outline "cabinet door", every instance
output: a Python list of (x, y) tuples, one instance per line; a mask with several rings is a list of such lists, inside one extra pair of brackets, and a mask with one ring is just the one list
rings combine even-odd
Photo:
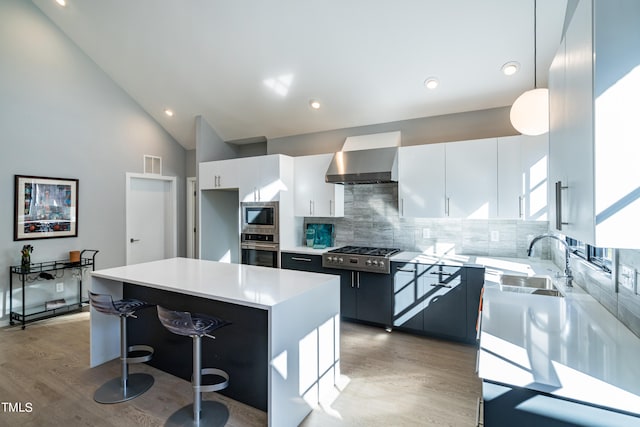
[(445, 144), (426, 144), (416, 146), (400, 147), (398, 157), (398, 177), (399, 209), (400, 216), (409, 217), (445, 217)]
[(265, 160), (267, 156), (259, 156), (257, 157), (249, 157), (241, 159), (242, 163), (235, 172), (239, 175), (239, 184), (240, 200), (243, 202), (255, 202), (259, 201), (260, 178), (260, 174), (259, 170), (262, 164)]
[(566, 65), (566, 40), (563, 38), (549, 69), (549, 123), (550, 127), (549, 134), (549, 190), (548, 203), (549, 207), (548, 212), (550, 227), (555, 228), (556, 220), (555, 185), (556, 181), (566, 180), (562, 167), (568, 160), (567, 155), (566, 128), (567, 124), (566, 115), (566, 77), (565, 73)]
[(493, 218), (497, 217), (497, 142), (496, 138), (447, 143), (445, 147), (446, 161), (446, 208), (447, 216), (454, 218), (483, 219)]
[(526, 136), (522, 135), (498, 138), (497, 144), (498, 162), (498, 217), (508, 219), (547, 220), (548, 157), (548, 138), (545, 134), (538, 136)]
[(467, 339), (467, 301), (465, 285), (462, 279), (463, 268), (459, 267), (439, 266), (432, 266), (424, 276), (425, 290), (424, 331), (429, 333), (461, 339)]
[(341, 309), (341, 315), (348, 318), (357, 319), (357, 293), (358, 289), (356, 287), (356, 273), (349, 271), (342, 271), (338, 270), (341, 277), (340, 284), (341, 282), (341, 301), (340, 305)]
[(264, 201), (275, 201), (279, 200), (279, 195), (281, 190), (287, 190), (283, 185), (281, 178), (280, 159), (279, 155), (260, 156), (257, 169), (258, 173), (256, 184), (255, 182), (256, 201), (266, 202)]
[(215, 175), (218, 177), (216, 188), (223, 189), (239, 188), (241, 185), (241, 180), (242, 176), (240, 172), (243, 168), (243, 163), (244, 159), (228, 159), (230, 160), (225, 160), (213, 162)]
[(423, 281), (418, 279), (419, 275), (418, 270), (424, 271), (425, 267), (414, 263), (397, 263), (393, 262), (391, 268), (394, 276), (393, 309), (393, 326), (419, 331), (423, 331), (423, 314), (424, 304), (423, 300), (424, 290), (424, 285)]
[(279, 201), (280, 191), (287, 190), (281, 175), (281, 155), (268, 155), (264, 156), (249, 157), (240, 159), (241, 163), (235, 171), (235, 175), (239, 175), (239, 186), (241, 202), (254, 202)]
[(309, 217), (337, 217), (344, 216), (344, 185), (329, 184), (325, 182), (325, 178), (326, 172), (333, 157), (333, 153), (309, 156), (301, 156), (295, 158), (295, 215)]
[(199, 177), (198, 186), (200, 190), (206, 190), (215, 189), (217, 182), (217, 171), (215, 168), (215, 162), (203, 162), (199, 164)]
[(387, 326), (391, 326), (392, 310), (392, 275), (374, 273), (358, 272), (356, 274), (357, 302), (357, 319), (380, 324)]
[[(593, 87), (593, 68), (592, 21), (591, 2), (581, 1), (577, 6), (572, 19), (566, 31), (565, 112), (567, 138), (563, 141), (565, 145), (561, 150), (562, 184), (568, 188), (562, 192), (562, 221), (568, 223), (562, 227), (563, 233), (582, 241), (593, 241), (595, 216), (594, 211), (594, 184)], [(555, 223), (550, 225), (555, 228)]]

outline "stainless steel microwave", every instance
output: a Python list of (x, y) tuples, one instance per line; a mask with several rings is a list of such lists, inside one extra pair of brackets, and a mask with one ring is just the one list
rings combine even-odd
[(276, 236), (279, 234), (279, 202), (241, 202), (242, 229), (242, 233), (247, 233), (270, 234)]

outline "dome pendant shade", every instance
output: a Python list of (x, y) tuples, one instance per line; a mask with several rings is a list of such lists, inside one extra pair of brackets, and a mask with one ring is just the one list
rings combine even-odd
[(514, 128), (524, 135), (534, 136), (543, 134), (549, 131), (549, 93), (547, 88), (540, 88), (527, 91), (520, 95), (513, 104), (510, 111), (510, 119)]

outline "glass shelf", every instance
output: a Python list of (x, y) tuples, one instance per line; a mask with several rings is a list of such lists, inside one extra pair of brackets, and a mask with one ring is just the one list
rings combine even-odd
[(81, 260), (77, 262), (69, 262), (68, 260), (52, 261), (36, 263), (32, 263), (27, 267), (21, 265), (11, 266), (11, 272), (18, 274), (33, 274), (64, 269), (88, 267), (93, 265), (93, 258), (81, 258)]

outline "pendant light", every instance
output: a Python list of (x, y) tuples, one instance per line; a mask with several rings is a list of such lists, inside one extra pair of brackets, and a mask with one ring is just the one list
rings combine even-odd
[(534, 89), (525, 92), (519, 96), (513, 104), (510, 111), (510, 119), (513, 127), (522, 134), (534, 136), (543, 134), (549, 131), (549, 93), (547, 88), (537, 88), (537, 2), (534, 0)]

